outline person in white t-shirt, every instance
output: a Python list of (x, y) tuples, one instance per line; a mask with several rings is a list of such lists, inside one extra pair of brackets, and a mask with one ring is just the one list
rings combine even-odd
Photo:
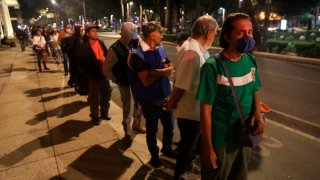
[(205, 15), (198, 18), (194, 23), (192, 27), (191, 37), (186, 40), (180, 48), (178, 52), (177, 58), (174, 64), (176, 72), (174, 87), (169, 98), (167, 106), (168, 110), (175, 110), (175, 114), (180, 132), (179, 152), (175, 168), (174, 179), (180, 179), (186, 176), (188, 166), (193, 158), (196, 146), (200, 138), (200, 102), (196, 98), (196, 94), (198, 89), (200, 78), (200, 70), (206, 59), (210, 56), (207, 51), (211, 46), (214, 40), (218, 26), (217, 22), (212, 16)]
[(50, 70), (47, 67), (45, 60), (43, 60), (43, 54), (45, 50), (46, 45), (46, 41), (44, 37), (41, 35), (41, 31), (39, 28), (37, 31), (36, 29), (36, 34), (33, 38), (33, 47), (37, 55), (37, 61), (40, 73), (41, 71), (42, 73), (41, 62), (42, 60), (43, 65), (45, 70)]

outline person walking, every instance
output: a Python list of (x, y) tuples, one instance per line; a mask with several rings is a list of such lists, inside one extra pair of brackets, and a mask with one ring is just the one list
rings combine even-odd
[(200, 77), (200, 71), (202, 66), (205, 62), (209, 55), (208, 51), (207, 51), (212, 44), (218, 28), (218, 24), (214, 18), (208, 15), (204, 15), (197, 19), (192, 26), (191, 35), (182, 46), (181, 46), (177, 56), (176, 62), (174, 63), (176, 72), (174, 87), (169, 99), (167, 108), (170, 110), (175, 110), (175, 114), (180, 132), (180, 140), (178, 148), (179, 150), (175, 168), (174, 179), (187, 179), (187, 170), (194, 156), (195, 150), (200, 138), (200, 102), (196, 98), (196, 94), (198, 89)]
[(125, 134), (125, 138), (129, 139), (131, 136), (131, 130), (134, 130), (139, 133), (146, 133), (146, 129), (141, 127), (141, 106), (136, 103), (134, 104), (133, 113), (133, 123), (131, 129), (131, 124), (132, 118), (130, 117), (131, 105), (131, 95), (128, 77), (128, 67), (127, 63), (129, 52), (133, 49), (131, 42), (138, 40), (139, 36), (137, 30), (138, 26), (130, 22), (125, 22), (121, 28), (120, 39), (113, 43), (109, 49), (103, 68), (103, 72), (107, 77), (118, 85), (120, 93), (123, 110), (123, 120), (122, 122)]
[(96, 125), (100, 125), (99, 112), (99, 105), (100, 107), (100, 119), (110, 120), (111, 116), (109, 115), (110, 101), (112, 91), (109, 80), (103, 75), (102, 71), (102, 67), (106, 56), (108, 51), (106, 47), (103, 42), (98, 39), (98, 34), (97, 29), (100, 27), (95, 25), (90, 25), (86, 27), (85, 36), (82, 43), (79, 47), (76, 53), (79, 60), (80, 71), (86, 75), (87, 77), (89, 88), (88, 98), (88, 102), (90, 106), (90, 115), (92, 122)]
[(219, 39), (220, 45), (223, 49), (217, 57), (208, 59), (201, 69), (200, 83), (197, 95), (197, 99), (201, 102), (201, 128), (203, 144), (202, 157), (201, 178), (205, 180), (216, 180), (239, 179), (243, 180), (247, 179), (248, 167), (251, 152), (251, 148), (239, 145), (238, 139), (238, 135), (240, 123), (240, 118), (228, 79), (224, 65), (228, 69), (237, 94), (242, 111), (244, 116), (251, 115), (250, 120), (251, 127), (255, 122), (257, 126), (253, 134), (259, 134), (263, 133), (265, 125), (260, 112), (259, 99), (258, 91), (260, 87), (260, 81), (257, 69), (255, 56), (249, 53), (253, 49), (255, 42), (253, 38), (253, 31), (251, 19), (248, 15), (241, 13), (233, 13), (228, 16), (223, 25)]
[(149, 22), (142, 27), (143, 36), (138, 47), (129, 56), (128, 62), (129, 68), (128, 75), (132, 93), (136, 102), (140, 103), (142, 108), (142, 113), (146, 120), (146, 128), (147, 132), (146, 137), (148, 148), (151, 155), (151, 165), (154, 167), (161, 167), (161, 162), (159, 158), (159, 149), (157, 145), (157, 138), (156, 136), (158, 128), (158, 120), (160, 119), (163, 126), (163, 139), (162, 141), (163, 145), (161, 151), (164, 155), (172, 158), (176, 158), (176, 154), (172, 149), (172, 143), (174, 123), (172, 113), (163, 110), (163, 104), (166, 102), (171, 90), (170, 84), (168, 76), (173, 75), (174, 71), (172, 65), (168, 59), (164, 48), (160, 43), (162, 38), (162, 28), (157, 22)]
[(37, 57), (37, 61), (39, 70), (39, 72), (42, 72), (41, 61), (42, 61), (44, 68), (44, 70), (49, 70), (49, 69), (46, 64), (46, 62), (43, 58), (43, 54), (45, 51), (46, 42), (44, 37), (42, 36), (41, 31), (42, 30), (38, 29), (37, 28), (35, 36), (33, 38), (33, 48), (36, 53)]

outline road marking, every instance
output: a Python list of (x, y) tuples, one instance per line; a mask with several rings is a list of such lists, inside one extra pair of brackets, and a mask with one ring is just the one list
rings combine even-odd
[(317, 142), (318, 143), (320, 143), (320, 138), (315, 137), (311, 135), (307, 134), (303, 132), (292, 128), (279, 123), (273, 120), (269, 119), (267, 119), (268, 121), (266, 122), (279, 127), (294, 133), (298, 135), (302, 136), (311, 140), (313, 140)]
[(311, 80), (304, 79), (300, 78), (296, 78), (291, 76), (283, 75), (275, 73), (268, 72), (260, 70), (258, 70), (258, 72), (262, 72), (263, 73), (277, 76), (282, 77), (289, 78), (287, 79), (299, 80), (307, 82), (315, 83), (316, 84), (320, 84), (320, 82)]
[(312, 122), (310, 122), (295, 116), (282, 112), (272, 109), (271, 111), (281, 115), (292, 119), (306, 124), (317, 127), (318, 128), (320, 128), (320, 125)]

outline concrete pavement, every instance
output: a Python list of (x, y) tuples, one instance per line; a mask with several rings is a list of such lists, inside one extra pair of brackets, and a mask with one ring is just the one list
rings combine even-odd
[(56, 65), (51, 57), (48, 63), (50, 70), (39, 73), (37, 69), (36, 60), (29, 47), (23, 54), (17, 47), (0, 51), (0, 170), (0, 179), (101, 179), (139, 179), (152, 178), (169, 179), (173, 173), (174, 161), (161, 156), (164, 166), (156, 170), (152, 169), (148, 164), (150, 157), (146, 144), (145, 135), (136, 135), (131, 146), (126, 146), (122, 139), (124, 135), (121, 124), (122, 110), (115, 103), (111, 102), (110, 113), (112, 117), (112, 121), (104, 121), (98, 126), (93, 126), (89, 117), (89, 108), (86, 102), (86, 97), (75, 94), (73, 88), (67, 88), (68, 77), (64, 77), (63, 65)]

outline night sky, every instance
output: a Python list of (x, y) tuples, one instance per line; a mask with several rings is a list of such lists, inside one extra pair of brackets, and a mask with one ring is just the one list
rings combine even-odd
[(25, 3), (29, 5), (27, 6), (31, 6), (34, 2), (34, 0), (23, 0), (21, 1)]

